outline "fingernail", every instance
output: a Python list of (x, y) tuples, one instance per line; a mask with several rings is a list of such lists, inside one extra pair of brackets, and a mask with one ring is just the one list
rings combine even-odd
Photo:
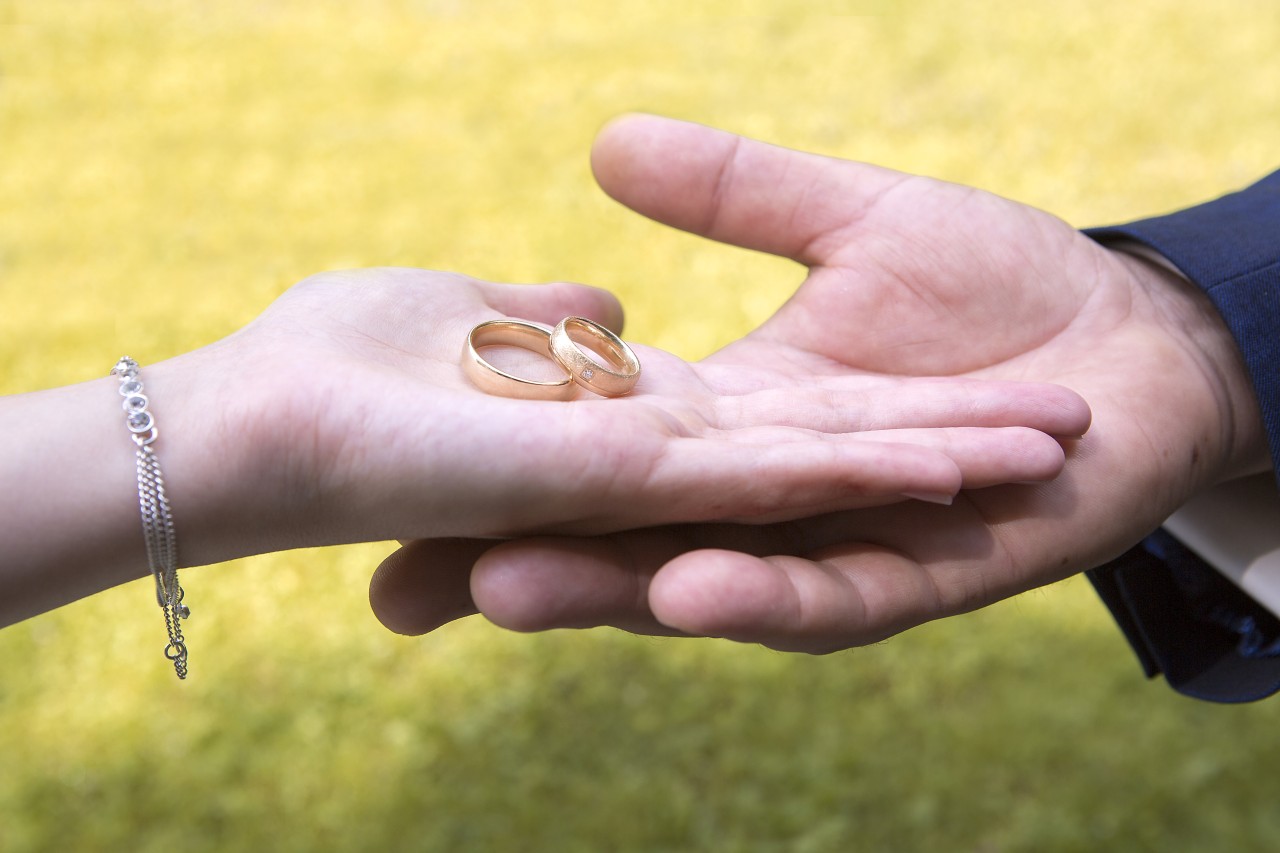
[(951, 506), (954, 500), (954, 495), (949, 493), (912, 492), (904, 492), (903, 496), (908, 498), (940, 505)]

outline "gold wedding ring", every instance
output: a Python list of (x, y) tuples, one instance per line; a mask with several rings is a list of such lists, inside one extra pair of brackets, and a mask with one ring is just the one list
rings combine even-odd
[[(551, 354), (569, 373), (575, 382), (598, 394), (609, 397), (625, 395), (634, 387), (640, 374), (640, 363), (630, 347), (611, 331), (596, 322), (578, 317), (567, 317), (550, 332)], [(579, 348), (580, 344), (603, 359), (603, 364), (592, 359)]]
[[(640, 372), (639, 361), (630, 347), (611, 331), (596, 322), (580, 317), (564, 318), (553, 330), (539, 323), (515, 319), (494, 320), (480, 323), (471, 330), (463, 350), (462, 363), (463, 372), (473, 384), (487, 393), (521, 399), (566, 400), (574, 397), (577, 384), (605, 397), (624, 396), (636, 385)], [(566, 373), (565, 378), (554, 381), (538, 381), (520, 378), (497, 368), (479, 355), (479, 349), (486, 346), (512, 346), (548, 356)], [(597, 361), (586, 354), (582, 346), (602, 360)]]
[(486, 346), (511, 346), (532, 351), (555, 360), (550, 347), (550, 328), (525, 320), (504, 319), (480, 323), (471, 330), (464, 347), (462, 357), (463, 372), (473, 384), (487, 393), (520, 399), (567, 400), (575, 396), (576, 386), (569, 375), (554, 381), (537, 381), (520, 378), (498, 369), (481, 357), (478, 350)]

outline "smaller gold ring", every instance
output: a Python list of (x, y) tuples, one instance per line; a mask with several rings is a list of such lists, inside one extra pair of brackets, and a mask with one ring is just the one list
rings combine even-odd
[[(551, 355), (567, 370), (574, 381), (597, 394), (608, 397), (625, 395), (633, 389), (639, 377), (641, 369), (639, 360), (627, 344), (611, 331), (596, 322), (581, 317), (569, 317), (559, 322), (550, 334)], [(598, 363), (585, 354), (579, 347), (579, 343), (601, 358), (605, 364)]]
[(569, 375), (554, 381), (537, 381), (519, 378), (495, 367), (480, 356), (478, 350), (485, 346), (511, 346), (532, 351), (556, 361), (550, 352), (550, 329), (544, 325), (522, 320), (504, 319), (480, 323), (471, 330), (464, 346), (462, 356), (462, 371), (474, 385), (487, 393), (519, 399), (568, 400), (575, 396), (576, 388)]

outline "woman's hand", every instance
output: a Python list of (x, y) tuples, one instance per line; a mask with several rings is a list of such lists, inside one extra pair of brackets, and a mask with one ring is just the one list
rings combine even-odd
[[(633, 394), (608, 400), (584, 391), (564, 402), (516, 400), (484, 394), (464, 377), (459, 364), (469, 331), (479, 322), (510, 316), (551, 324), (577, 314), (619, 329), (621, 310), (609, 294), (579, 285), (502, 286), (422, 269), (379, 269), (317, 275), (290, 290), (249, 326), (214, 345), (142, 369), (177, 532), (179, 565), (199, 565), (285, 548), (388, 539), (513, 536), (538, 532), (597, 533), (676, 522), (767, 521), (920, 497), (946, 503), (962, 486), (1052, 478), (1064, 463), (1055, 435), (1077, 435), (1087, 427), (1088, 409), (1075, 394), (1055, 386), (910, 379), (820, 371), (798, 378), (776, 365), (739, 365), (730, 370), (692, 365), (661, 351), (637, 346), (644, 371)], [(0, 400), (2, 482), (31, 485), (0, 497), (0, 621), (12, 621), (146, 573), (132, 452), (113, 378)], [(554, 373), (549, 359), (517, 350), (516, 374)], [(38, 425), (44, 453), (29, 453), (32, 425)]]
[[(572, 401), (529, 401), (494, 396), (475, 388), (458, 366), (466, 335), (477, 323), (509, 315), (551, 324), (571, 313), (585, 313), (618, 328), (621, 313), (609, 295), (578, 285), (513, 286), (408, 268), (317, 275), (288, 292), (257, 321), (216, 347), (217, 374), (235, 378), (226, 389), (222, 428), (257, 448), (251, 469), (243, 472), (287, 519), (263, 519), (275, 528), (312, 534), (279, 545), (434, 536), (498, 536), (547, 531), (594, 533), (675, 522), (734, 521), (762, 522), (902, 500), (912, 494), (947, 503), (962, 486), (1049, 479), (1062, 468), (1062, 448), (1050, 435), (1078, 435), (1088, 427), (1088, 409), (1076, 394), (1055, 386), (951, 379), (909, 379), (818, 370), (800, 376), (768, 359), (733, 366), (691, 365), (665, 352), (637, 345), (643, 369), (637, 388), (625, 397), (603, 399), (582, 388)], [(550, 378), (556, 368), (547, 358), (518, 350), (517, 374)]]

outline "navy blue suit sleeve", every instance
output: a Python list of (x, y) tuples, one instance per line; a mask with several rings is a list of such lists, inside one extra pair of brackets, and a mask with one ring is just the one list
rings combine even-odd
[[(1119, 558), (1087, 573), (1150, 677), (1162, 673), (1171, 686), (1186, 694), (1211, 701), (1240, 702), (1263, 698), (1280, 690), (1280, 621), (1170, 536), (1160, 531)], [(1097, 241), (1134, 240), (1163, 255), (1203, 290), (1220, 313), (1241, 351), (1259, 402), (1274, 467), (1280, 483), (1280, 171), (1244, 190), (1187, 210), (1126, 225), (1084, 231)]]

